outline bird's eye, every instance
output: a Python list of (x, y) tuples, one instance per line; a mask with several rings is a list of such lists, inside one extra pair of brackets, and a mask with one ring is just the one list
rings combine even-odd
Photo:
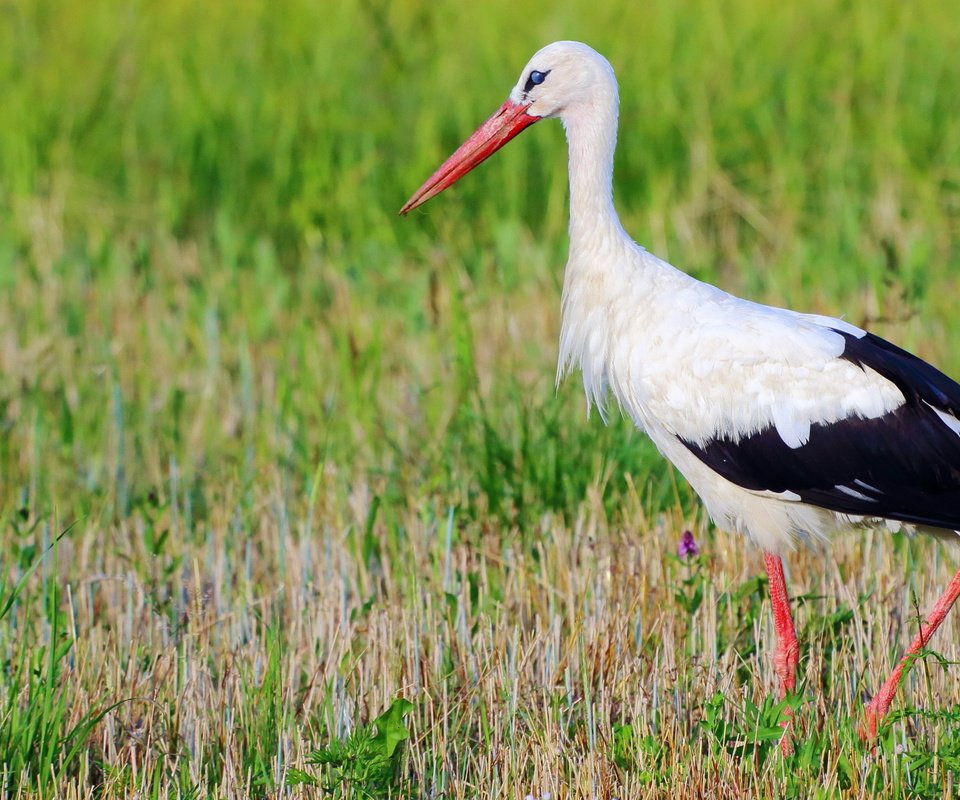
[(532, 90), (534, 86), (542, 84), (549, 73), (549, 71), (543, 72), (534, 70), (530, 74), (524, 88), (525, 93)]

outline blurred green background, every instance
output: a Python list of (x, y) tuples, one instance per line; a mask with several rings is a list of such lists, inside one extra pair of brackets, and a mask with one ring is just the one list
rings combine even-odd
[[(221, 686), (229, 673), (247, 680), (249, 738), (236, 747), (243, 770), (269, 786), (283, 756), (275, 730), (339, 737), (348, 704), (386, 705), (375, 692), (401, 679), (366, 661), (370, 682), (331, 678), (323, 713), (294, 719), (294, 699), (310, 695), (313, 679), (300, 676), (259, 706), (264, 652), (328, 661), (327, 641), (295, 627), (322, 591), (341, 592), (345, 626), (378, 606), (416, 615), (450, 600), (450, 548), (494, 554), (476, 607), (514, 634), (512, 542), (530, 545), (529, 588), (542, 582), (539, 542), (565, 549), (552, 521), (606, 518), (614, 529), (639, 498), (644, 520), (698, 520), (698, 504), (648, 444), (614, 413), (609, 427), (586, 415), (577, 379), (553, 388), (560, 289), (566, 250), (566, 151), (559, 123), (538, 125), (448, 192), (404, 220), (396, 211), (438, 164), (504, 99), (531, 53), (556, 38), (584, 40), (609, 58), (621, 81), (621, 127), (614, 192), (625, 226), (641, 244), (694, 275), (756, 300), (848, 317), (960, 375), (960, 16), (955, 2), (715, 0), (620, 2), (301, 0), (200, 3), (183, 0), (0, 0), (0, 561), (9, 587), (27, 575), (22, 596), (0, 613), (0, 650), (21, 665), (0, 674), (3, 698), (23, 697), (51, 640), (100, 665), (45, 681), (70, 713), (128, 697), (128, 682), (103, 679), (138, 663), (167, 704), (149, 724), (162, 742), (188, 712), (218, 731), (215, 709), (150, 670), (167, 646), (203, 641), (193, 656)], [(183, 786), (220, 783), (225, 755), (213, 744), (155, 772), (182, 770)], [(35, 755), (32, 733), (2, 758), (30, 774), (50, 774), (50, 756)], [(217, 588), (209, 643), (189, 612), (207, 584)], [(27, 572), (57, 533), (75, 522), (56, 565)], [(64, 586), (77, 591), (69, 637), (59, 615)], [(123, 734), (98, 738), (126, 753)], [(0, 750), (12, 730), (9, 713), (0, 727)], [(251, 641), (249, 662), (230, 660)], [(442, 525), (447, 554), (433, 552)]]
[[(761, 0), (623, 3), (600, 7), (584, 3), (244, 2), (35, 2), (3, 4), (0, 31), (0, 316), (4, 339), (0, 393), (6, 406), (2, 495), (7, 509), (24, 489), (82, 505), (69, 474), (80, 470), (87, 490), (112, 483), (122, 459), (125, 480), (145, 487), (171, 457), (210, 469), (224, 456), (250, 462), (257, 437), (297, 453), (306, 472), (332, 447), (343, 463), (398, 462), (372, 430), (410, 428), (433, 440), (455, 400), (446, 388), (413, 401), (426, 420), (392, 419), (396, 390), (417, 394), (448, 380), (436, 368), (467, 334), (457, 324), (523, 287), (532, 301), (556, 307), (565, 251), (565, 147), (559, 125), (538, 127), (419, 214), (400, 220), (395, 211), (437, 164), (503, 99), (531, 52), (554, 38), (581, 38), (609, 57), (621, 80), (621, 134), (616, 167), (616, 198), (627, 227), (641, 243), (699, 277), (760, 300), (849, 316), (958, 371), (954, 347), (960, 212), (960, 18), (951, 3), (843, 2), (824, 0), (798, 5)], [(484, 392), (515, 393), (535, 408), (551, 404), (552, 341), (513, 337), (525, 360), (507, 353)], [(240, 456), (217, 424), (232, 412), (253, 450)], [(277, 375), (268, 411), (253, 383), (262, 361)], [(30, 486), (30, 447), (45, 451)], [(437, 314), (436, 294), (451, 294), (449, 314)], [(541, 376), (519, 378), (523, 365)]]

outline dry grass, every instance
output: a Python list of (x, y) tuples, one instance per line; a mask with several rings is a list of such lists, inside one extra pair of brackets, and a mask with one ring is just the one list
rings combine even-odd
[[(184, 548), (184, 565), (161, 589), (130, 567), (130, 554), (98, 552), (91, 543), (132, 541), (142, 516), (106, 531), (87, 525), (60, 548), (59, 563), (75, 645), (61, 684), (77, 716), (89, 707), (123, 701), (96, 729), (75, 776), (56, 778), (47, 797), (125, 797), (133, 787), (154, 785), (156, 797), (177, 797), (187, 784), (204, 796), (247, 797), (262, 792), (250, 763), (260, 758), (279, 781), (328, 735), (343, 735), (402, 695), (415, 703), (405, 770), (427, 796), (596, 798), (704, 796), (781, 796), (784, 783), (775, 757), (727, 757), (699, 726), (707, 703), (719, 691), (729, 712), (775, 691), (769, 661), (773, 641), (762, 586), (730, 604), (722, 596), (756, 577), (761, 564), (736, 538), (696, 529), (705, 554), (694, 565), (681, 563), (673, 553), (685, 521), (674, 513), (651, 521), (636, 502), (623, 509), (623, 520), (611, 526), (598, 505), (585, 504), (573, 525), (545, 514), (526, 552), (520, 538), (409, 509), (398, 518), (405, 531), (405, 559), (370, 570), (357, 557), (357, 536), (370, 515), (370, 487), (360, 485), (344, 503), (319, 491), (325, 522), (309, 536), (309, 506), (272, 491), (256, 499), (256, 554), (233, 559), (228, 506), (211, 508), (210, 536), (202, 548)], [(915, 603), (928, 608), (952, 572), (928, 541), (893, 548), (885, 535), (844, 539), (826, 555), (802, 553), (791, 560), (794, 593), (823, 597), (807, 601), (797, 615), (805, 645), (798, 741), (815, 732), (826, 739), (819, 788), (846, 797), (875, 797), (877, 787), (861, 785), (871, 764), (898, 781), (893, 752), (868, 753), (849, 740), (863, 697), (881, 681), (899, 645), (912, 636)], [(939, 712), (960, 704), (960, 688), (949, 670), (927, 660), (908, 679), (902, 704)], [(946, 730), (917, 716), (894, 727), (896, 743), (936, 751)], [(953, 617), (938, 636), (937, 648), (948, 660), (960, 659), (960, 621)], [(690, 576), (704, 600), (691, 616), (674, 597)], [(614, 756), (613, 726), (631, 725), (636, 740)], [(946, 771), (943, 797), (956, 796), (956, 778)], [(852, 618), (834, 629), (827, 620), (845, 610)], [(853, 760), (853, 781), (837, 763)], [(373, 536), (388, 538), (384, 525), (373, 523)], [(649, 735), (656, 748), (636, 744)], [(927, 566), (909, 569), (911, 558)]]

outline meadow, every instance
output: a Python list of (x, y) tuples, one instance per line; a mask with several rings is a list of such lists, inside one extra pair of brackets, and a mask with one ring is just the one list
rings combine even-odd
[[(0, 789), (9, 798), (404, 797), (437, 798), (957, 798), (960, 783), (960, 611), (915, 665), (876, 743), (856, 738), (862, 708), (957, 567), (956, 552), (934, 542), (869, 530), (787, 559), (802, 643), (794, 755), (780, 755), (768, 601), (761, 557), (739, 538), (713, 528), (685, 483), (613, 408), (608, 425), (586, 410), (578, 378), (553, 386), (566, 223), (565, 143), (558, 123), (538, 125), (452, 190), (404, 220), (396, 212), (413, 190), (504, 98), (531, 53), (556, 38), (585, 40), (612, 60), (622, 85), (615, 196), (626, 228), (648, 248), (698, 277), (755, 300), (849, 318), (960, 375), (960, 17), (953, 2), (714, 0), (625, 2), (294, 0), (199, 4), (182, 0), (0, 1)], [(700, 555), (677, 556), (683, 531), (693, 531)]]

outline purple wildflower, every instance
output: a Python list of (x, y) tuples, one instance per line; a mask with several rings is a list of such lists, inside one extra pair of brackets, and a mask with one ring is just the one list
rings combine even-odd
[(699, 548), (694, 538), (693, 533), (689, 530), (685, 530), (678, 547), (678, 554), (680, 558), (694, 557), (698, 556), (700, 552)]

